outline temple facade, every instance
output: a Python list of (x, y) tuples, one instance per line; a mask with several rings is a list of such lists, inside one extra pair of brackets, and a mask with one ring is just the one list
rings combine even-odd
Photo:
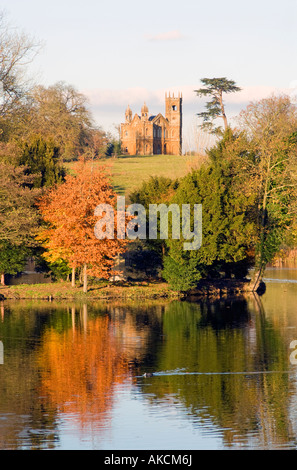
[(145, 102), (141, 110), (141, 115), (135, 114), (133, 118), (132, 111), (128, 105), (125, 114), (125, 122), (121, 124), (121, 144), (123, 153), (129, 155), (152, 155), (156, 154), (179, 155), (182, 153), (182, 96), (180, 92), (177, 96), (172, 95), (165, 93), (165, 117), (160, 113), (154, 116), (150, 116), (148, 108)]

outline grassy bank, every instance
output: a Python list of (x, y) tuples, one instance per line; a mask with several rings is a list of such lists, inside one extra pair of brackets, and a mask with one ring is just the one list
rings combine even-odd
[(127, 282), (111, 284), (107, 282), (90, 286), (87, 293), (83, 293), (82, 286), (71, 287), (70, 282), (57, 282), (42, 284), (24, 284), (0, 287), (0, 300), (11, 299), (62, 300), (101, 300), (105, 299), (118, 300), (172, 299), (170, 300), (185, 298), (215, 299), (224, 298), (231, 296), (240, 296), (245, 295), (251, 292), (251, 286), (248, 280), (206, 280), (198, 283), (197, 288), (190, 291), (186, 294), (175, 291), (170, 288), (167, 283), (161, 282), (135, 282), (131, 283)]
[[(184, 176), (193, 168), (198, 168), (204, 159), (204, 157), (200, 156), (151, 155), (153, 156), (122, 156), (114, 158), (103, 158), (95, 162), (95, 165), (106, 164), (110, 169), (114, 190), (120, 195), (124, 195), (128, 196), (132, 191), (139, 188), (142, 182), (147, 180), (152, 176), (162, 176), (174, 179)], [(76, 162), (71, 161), (66, 166), (71, 172)]]
[(103, 283), (99, 285), (90, 286), (87, 294), (83, 293), (81, 285), (73, 288), (68, 282), (58, 282), (56, 283), (36, 284), (5, 286), (0, 288), (0, 299), (37, 299), (56, 300), (71, 299), (75, 300), (86, 299), (134, 299), (179, 298), (182, 295), (171, 290), (166, 283), (153, 282), (111, 284)]

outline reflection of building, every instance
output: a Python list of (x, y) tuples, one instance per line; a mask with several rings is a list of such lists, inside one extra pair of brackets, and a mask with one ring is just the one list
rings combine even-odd
[(121, 140), (123, 152), (132, 155), (148, 155), (157, 154), (180, 155), (182, 148), (182, 96), (179, 92), (177, 97), (166, 93), (165, 96), (165, 117), (161, 114), (154, 116), (149, 116), (148, 109), (145, 103), (141, 110), (141, 117), (137, 113), (132, 117), (132, 111), (128, 105), (125, 114), (125, 122), (121, 126)]

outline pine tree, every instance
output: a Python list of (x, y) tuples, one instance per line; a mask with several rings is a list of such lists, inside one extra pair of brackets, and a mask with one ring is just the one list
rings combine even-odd
[(22, 269), (25, 249), (36, 246), (35, 236), (36, 236), (39, 220), (39, 216), (35, 206), (36, 199), (40, 192), (36, 189), (29, 189), (32, 182), (31, 176), (24, 175), (24, 167), (15, 167), (9, 163), (0, 162), (0, 270), (2, 285), (4, 282), (4, 273), (15, 274), (16, 268)]
[(40, 135), (34, 135), (29, 140), (20, 142), (21, 152), (19, 159), (19, 164), (26, 166), (26, 174), (34, 175), (33, 187), (39, 188), (42, 187), (49, 187), (61, 182), (64, 180), (66, 172), (61, 164), (60, 153), (60, 149), (55, 143), (53, 139), (47, 139), (47, 140)]
[(227, 94), (237, 92), (241, 90), (235, 83), (233, 80), (229, 80), (225, 77), (221, 78), (201, 78), (201, 83), (206, 86), (197, 90), (194, 90), (199, 97), (206, 96), (210, 96), (212, 100), (206, 103), (206, 107), (207, 111), (199, 113), (198, 114), (203, 120), (202, 128), (209, 130), (213, 133), (217, 133), (221, 132), (221, 127), (214, 127), (213, 121), (219, 117), (223, 119), (224, 125), (224, 130), (226, 131), (228, 127), (228, 123), (227, 118), (225, 111), (225, 107), (223, 99), (223, 93)]
[[(168, 253), (165, 258), (163, 276), (173, 287), (177, 285), (184, 290), (194, 287), (201, 278), (225, 276), (244, 277), (247, 273), (252, 261), (250, 257), (250, 251), (254, 234), (254, 224), (248, 216), (255, 203), (254, 195), (238, 191), (237, 185), (234, 181), (234, 168), (233, 161), (223, 158), (226, 142), (222, 141), (212, 151), (211, 164), (202, 166), (199, 170), (193, 171), (180, 180), (179, 186), (170, 202), (180, 204), (190, 204), (192, 208), (195, 204), (202, 204), (202, 245), (200, 249), (186, 251), (183, 246), (185, 239), (178, 240), (168, 239)], [(230, 136), (225, 136), (228, 142)]]

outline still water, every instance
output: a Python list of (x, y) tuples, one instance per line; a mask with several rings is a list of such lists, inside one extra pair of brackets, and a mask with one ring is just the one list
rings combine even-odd
[[(266, 271), (267, 289), (262, 298), (252, 296), (246, 300), (222, 300), (214, 302), (190, 302), (186, 301), (129, 303), (95, 303), (81, 304), (47, 302), (7, 301), (0, 303), (0, 338), (4, 351), (3, 364), (0, 364), (0, 449), (101, 449), (108, 450), (131, 449), (297, 449), (297, 365), (290, 362), (290, 343), (297, 338), (297, 269), (271, 269)], [(154, 372), (153, 377), (143, 377), (144, 372)]]

